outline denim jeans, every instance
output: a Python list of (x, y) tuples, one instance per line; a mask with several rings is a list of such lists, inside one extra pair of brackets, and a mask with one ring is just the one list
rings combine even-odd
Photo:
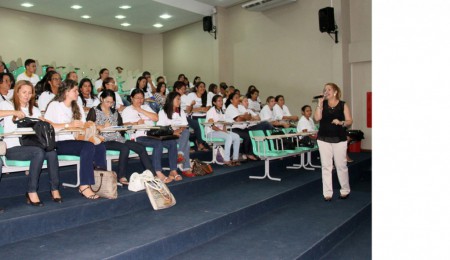
[(120, 152), (119, 159), (119, 165), (118, 178), (127, 177), (127, 178), (130, 176), (126, 172), (130, 150), (134, 151), (139, 156), (141, 164), (145, 167), (144, 168), (154, 172), (154, 170), (150, 160), (150, 158), (146, 150), (145, 146), (139, 143), (132, 141), (127, 140), (125, 143), (114, 141), (108, 141), (104, 143), (107, 150), (112, 150)]
[(39, 179), (43, 164), (44, 160), (47, 160), (47, 165), (51, 186), (51, 190), (58, 190), (59, 186), (59, 164), (56, 151), (45, 152), (43, 149), (35, 146), (15, 146), (17, 147), (8, 148), (6, 154), (6, 159), (11, 160), (30, 161), (29, 173), (28, 180), (28, 192), (30, 193), (37, 192), (38, 188)]
[(224, 160), (226, 161), (230, 161), (230, 155), (231, 145), (233, 145), (233, 160), (238, 160), (239, 156), (240, 137), (237, 133), (231, 132), (226, 133), (221, 131), (214, 131), (210, 133), (209, 132), (208, 137), (217, 138), (221, 138), (225, 140), (225, 146), (224, 150), (225, 150)]
[(152, 157), (152, 163), (154, 167), (155, 171), (162, 171), (162, 165), (161, 163), (163, 151), (163, 147), (168, 149), (168, 153), (169, 165), (171, 171), (177, 169), (177, 144), (176, 140), (168, 140), (162, 141), (148, 137), (142, 136), (136, 139), (138, 143), (144, 144), (142, 145), (153, 148)]
[(190, 133), (188, 128), (184, 129), (186, 130), (183, 130), (179, 138), (178, 140), (177, 138), (178, 148), (178, 152), (183, 154), (184, 159), (185, 159), (183, 163), (183, 170), (188, 170), (191, 168), (190, 163), (190, 144), (189, 139)]
[(57, 151), (58, 155), (74, 155), (80, 157), (80, 185), (91, 185), (95, 184), (94, 173), (94, 167), (106, 169), (106, 149), (103, 143), (96, 145), (92, 143), (87, 141), (69, 140), (63, 141), (57, 141)]

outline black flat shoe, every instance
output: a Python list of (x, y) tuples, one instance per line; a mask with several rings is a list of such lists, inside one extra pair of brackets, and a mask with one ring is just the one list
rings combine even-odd
[(64, 200), (60, 197), (61, 198), (54, 198), (52, 193), (50, 190), (51, 197), (54, 202), (58, 203), (62, 203), (63, 201)]
[(345, 200), (343, 199), (347, 199), (348, 198), (350, 194), (346, 194), (348, 195), (340, 195), (340, 197), (338, 198)]
[(28, 193), (25, 194), (27, 200), (27, 204), (32, 205), (30, 206), (34, 206), (41, 207), (45, 205), (40, 201), (38, 202), (32, 202), (30, 198)]
[(327, 202), (331, 202), (332, 198), (333, 197), (324, 197), (324, 201)]

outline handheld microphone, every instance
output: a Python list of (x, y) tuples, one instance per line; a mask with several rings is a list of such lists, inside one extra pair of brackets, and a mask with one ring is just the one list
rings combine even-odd
[(317, 99), (322, 98), (325, 96), (323, 95), (317, 95), (319, 96), (314, 96), (313, 99)]

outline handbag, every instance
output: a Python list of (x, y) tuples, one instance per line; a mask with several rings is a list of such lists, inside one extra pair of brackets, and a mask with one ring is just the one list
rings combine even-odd
[(216, 151), (216, 161), (219, 163), (224, 163), (225, 160), (224, 159), (225, 152), (223, 147), (222, 146), (218, 146)]
[(118, 197), (117, 188), (117, 176), (115, 172), (113, 171), (94, 170), (94, 174), (95, 184), (91, 185), (91, 189), (98, 195), (101, 197), (111, 199), (115, 199)]
[(130, 182), (129, 180), (128, 190), (136, 192), (141, 191), (145, 189), (144, 181), (147, 180), (151, 180), (152, 177), (153, 179), (153, 175), (150, 170), (146, 170), (141, 174), (134, 172), (130, 177)]
[(31, 127), (35, 133), (34, 135), (24, 135), (19, 138), (20, 144), (23, 146), (35, 146), (39, 147), (43, 149), (47, 152), (55, 150), (56, 146), (55, 135), (55, 131), (53, 127), (50, 123), (34, 118), (30, 118), (26, 117), (21, 119), (14, 122), (16, 123), (18, 128), (26, 128)]
[(75, 139), (78, 140), (84, 141), (88, 141), (94, 144), (95, 145), (99, 144), (104, 141), (104, 137), (100, 135), (98, 135), (95, 123), (91, 121), (87, 121), (89, 122), (86, 122), (81, 132), (75, 132), (74, 135)]
[(158, 210), (168, 208), (173, 206), (176, 204), (176, 200), (165, 183), (151, 174), (151, 178), (144, 181), (144, 185), (146, 190), (147, 195), (154, 210)]
[(212, 165), (204, 163), (197, 159), (193, 159), (192, 161), (191, 159), (191, 164), (192, 172), (197, 176), (202, 176), (213, 173)]
[(158, 136), (158, 137), (162, 136), (166, 136), (173, 135), (174, 132), (171, 126), (169, 125), (167, 126), (156, 126), (159, 128), (155, 129), (151, 129), (147, 131), (147, 136)]

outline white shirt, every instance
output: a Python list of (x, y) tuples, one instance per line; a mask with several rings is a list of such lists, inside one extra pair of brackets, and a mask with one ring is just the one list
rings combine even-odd
[(0, 97), (0, 102), (7, 101), (11, 101), (12, 98), (14, 93), (14, 89), (10, 89), (6, 95), (2, 95), (2, 97)]
[(299, 121), (297, 127), (297, 132), (302, 132), (305, 128), (308, 132), (310, 131), (314, 131), (315, 129), (315, 125), (313, 120), (311, 116), (308, 120), (305, 116), (302, 116)]
[[(238, 105), (238, 111), (242, 114), (248, 113), (253, 117), (258, 115), (253, 111), (250, 109), (245, 108), (243, 105)], [(253, 126), (258, 124), (257, 123), (250, 123), (246, 126), (249, 127)]]
[(277, 104), (275, 104), (273, 108), (273, 112), (275, 116), (276, 120), (282, 120), (283, 116), (291, 116), (291, 114), (287, 106), (285, 105), (284, 104), (282, 108)]
[[(123, 123), (134, 123), (142, 119), (145, 121), (145, 124), (154, 125), (154, 121), (153, 121), (148, 117), (144, 114), (139, 112), (132, 106), (127, 106), (122, 112), (122, 117)], [(141, 108), (146, 111), (153, 113), (156, 113), (147, 105), (142, 105)], [(136, 132), (136, 137), (145, 136), (145, 131), (141, 130), (137, 131)]]
[(210, 106), (211, 107), (213, 106), (212, 101), (213, 97), (217, 94), (215, 94), (212, 92), (208, 92), (207, 95), (207, 102), (206, 106)]
[(36, 74), (32, 74), (31, 78), (30, 76), (29, 78), (26, 74), (26, 72), (24, 72), (20, 74), (17, 78), (16, 82), (20, 80), (26, 80), (31, 82), (34, 87), (39, 81), (40, 80), (38, 75)]
[[(72, 110), (70, 106), (68, 108), (63, 102), (53, 101), (48, 105), (48, 108), (45, 113), (44, 118), (54, 123), (59, 124), (68, 124), (74, 120)], [(57, 134), (55, 140), (58, 141), (70, 140), (74, 140), (74, 134), (68, 133), (66, 134)], [(77, 102), (81, 115), (80, 121), (85, 122), (86, 116), (84, 111), (82, 107)]]
[[(228, 122), (235, 122), (235, 119), (236, 117), (241, 115), (239, 109), (232, 104), (230, 104), (227, 108), (225, 114), (225, 120)], [(237, 128), (244, 129), (247, 127), (246, 124), (235, 124), (237, 125), (233, 125), (232, 128)]]
[[(4, 117), (4, 131), (5, 133), (14, 132), (17, 128), (17, 124), (13, 123), (12, 119), (14, 117), (12, 116), (6, 116), (8, 117)], [(5, 137), (4, 140), (7, 146), (7, 148), (10, 148), (21, 145), (18, 137), (14, 137), (12, 136), (10, 137)], [(22, 112), (24, 113), (26, 117), (37, 118), (41, 116), (41, 114), (38, 108), (37, 107), (33, 107), (32, 113), (32, 117), (29, 113), (28, 107), (24, 108), (21, 108)], [(0, 103), (0, 110), (14, 110), (14, 107), (12, 103), (8, 101), (5, 101)], [(15, 119), (18, 120), (18, 118)]]
[[(120, 96), (117, 92), (113, 92), (115, 93), (115, 103), (116, 101), (115, 105), (116, 103), (115, 109), (119, 109), (120, 107), (124, 105), (122, 100)], [(99, 100), (102, 93), (101, 91), (98, 95), (98, 98)]]
[(48, 103), (49, 103), (53, 100), (55, 96), (56, 95), (51, 92), (47, 91), (45, 91), (39, 96), (38, 101), (38, 106), (40, 111), (45, 111), (47, 107)]
[(180, 106), (181, 110), (186, 111), (186, 108), (188, 104), (188, 98), (186, 94), (183, 94), (180, 99), (181, 99), (181, 103)]
[(260, 112), (260, 117), (261, 121), (270, 121), (268, 122), (276, 121), (275, 116), (272, 110), (271, 111), (268, 105), (265, 105)]
[[(88, 98), (86, 99), (85, 97), (86, 104), (85, 108), (86, 107), (90, 108), (98, 106), (100, 103), (100, 102), (99, 98), (95, 98), (95, 99), (91, 97), (92, 98)], [(83, 105), (81, 97), (79, 95), (77, 102), (79, 105), (83, 107)]]
[[(144, 92), (144, 99), (151, 98), (153, 95), (151, 92), (151, 88), (149, 87), (148, 86), (147, 90), (150, 90), (150, 91)], [(136, 88), (134, 88), (130, 90), (130, 96), (132, 92), (132, 91)]]
[(103, 87), (102, 86), (103, 80), (101, 79), (97, 79), (99, 80), (96, 80), (94, 84), (95, 88), (95, 91), (99, 88)]
[[(194, 103), (193, 108), (198, 108), (202, 106), (202, 100), (200, 96), (199, 98), (195, 92), (191, 93), (190, 92), (187, 96), (187, 104), (189, 105), (193, 102), (191, 101), (195, 101), (195, 105)], [(206, 113), (196, 112), (191, 114), (198, 117), (198, 116), (202, 117), (206, 115), (204, 114)]]
[(249, 104), (248, 107), (250, 109), (256, 112), (260, 112), (261, 110), (260, 102), (251, 100), (252, 99), (248, 99)]
[[(211, 107), (206, 114), (206, 122), (210, 121), (209, 120), (209, 119), (213, 119), (214, 122), (223, 121), (225, 121), (225, 114), (217, 111), (215, 107)], [(205, 133), (206, 135), (214, 131), (212, 128), (212, 126), (205, 126)], [(215, 126), (221, 129), (223, 129), (223, 125), (221, 124), (215, 124)]]
[(176, 126), (188, 126), (188, 123), (185, 112), (181, 109), (181, 114), (175, 111), (172, 115), (172, 119), (169, 119), (167, 115), (163, 109), (161, 109), (158, 114), (158, 119), (157, 125), (162, 126), (164, 126), (171, 125), (174, 130), (176, 130), (180, 128)]

